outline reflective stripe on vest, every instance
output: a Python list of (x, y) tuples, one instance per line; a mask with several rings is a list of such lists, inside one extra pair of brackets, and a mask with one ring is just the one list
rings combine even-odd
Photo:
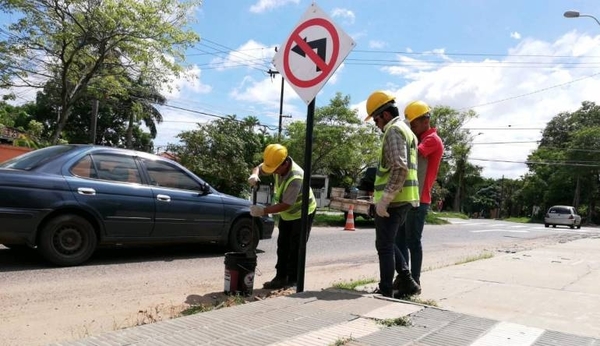
[[(274, 202), (275, 204), (279, 203), (284, 192), (293, 180), (302, 180), (304, 173), (301, 167), (292, 161), (292, 171), (286, 181), (279, 182), (279, 175), (275, 174), (275, 193)], [(294, 204), (288, 209), (279, 213), (282, 220), (296, 220), (301, 218), (302, 196), (302, 191), (300, 191)], [(317, 205), (315, 197), (311, 189), (309, 189), (309, 203), (308, 214), (313, 213), (316, 209)]]
[[(384, 134), (383, 141), (385, 144), (385, 137), (393, 126), (400, 131), (404, 138), (406, 143), (407, 161), (408, 171), (402, 189), (390, 203), (413, 202), (419, 203), (419, 190), (417, 174), (417, 142), (416, 138), (410, 129), (406, 126), (402, 126), (401, 119), (391, 124)], [(382, 198), (384, 191), (389, 179), (389, 168), (384, 168), (382, 165), (384, 159), (383, 146), (382, 146), (374, 187), (374, 200), (376, 203)]]

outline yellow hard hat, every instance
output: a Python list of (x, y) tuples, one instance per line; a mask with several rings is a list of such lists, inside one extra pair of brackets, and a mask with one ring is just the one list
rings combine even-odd
[(375, 114), (382, 110), (386, 106), (395, 100), (395, 96), (392, 95), (384, 91), (376, 91), (371, 94), (367, 100), (366, 105), (366, 110), (368, 115), (365, 119), (365, 121), (369, 121), (372, 117)]
[(427, 114), (431, 111), (431, 109), (425, 102), (421, 101), (413, 101), (407, 105), (404, 112), (406, 119), (410, 122), (411, 122), (417, 118)]
[(265, 149), (263, 154), (263, 158), (262, 171), (265, 173), (270, 174), (274, 172), (285, 160), (288, 156), (288, 152), (287, 148), (279, 144), (269, 144)]

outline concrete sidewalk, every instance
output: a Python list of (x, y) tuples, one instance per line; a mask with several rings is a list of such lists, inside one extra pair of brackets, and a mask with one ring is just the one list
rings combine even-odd
[(600, 239), (582, 239), (576, 241), (513, 254), (500, 255), (492, 258), (425, 272), (422, 277), (424, 292), (420, 299), (435, 299), (442, 308), (429, 307), (365, 293), (334, 290), (301, 293), (198, 314), (112, 332), (72, 342), (59, 343), (54, 345), (323, 345), (381, 346), (386, 345), (452, 345), (456, 346), (511, 345), (520, 346), (575, 345), (600, 346)]

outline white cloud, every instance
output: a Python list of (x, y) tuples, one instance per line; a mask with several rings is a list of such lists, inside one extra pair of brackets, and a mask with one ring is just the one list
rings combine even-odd
[(355, 14), (351, 10), (340, 8), (334, 8), (331, 15), (334, 18), (342, 18), (349, 24), (354, 24), (355, 20)]
[(377, 40), (370, 40), (368, 44), (370, 49), (381, 49), (386, 47), (387, 46), (386, 42), (381, 41)]
[(249, 40), (238, 48), (229, 52), (226, 57), (220, 57), (216, 58), (211, 61), (211, 67), (221, 71), (232, 68), (238, 68), (242, 67), (253, 68), (259, 68), (263, 70), (267, 70), (271, 60), (275, 53), (275, 47), (269, 47), (253, 40)]
[[(229, 96), (235, 100), (249, 102), (252, 106), (248, 110), (249, 113), (257, 111), (266, 116), (278, 119), (279, 113), (281, 86), (281, 77), (277, 74), (272, 80), (269, 76), (260, 80), (256, 80), (250, 77), (246, 77), (237, 87), (233, 89)], [(284, 87), (283, 114), (298, 114), (300, 111), (296, 105), (299, 98), (286, 82)], [(264, 109), (272, 109), (265, 113)]]
[(200, 79), (201, 73), (201, 69), (196, 66), (192, 66), (179, 78), (174, 79), (160, 91), (166, 98), (171, 100), (180, 98), (182, 91), (204, 94), (208, 93), (212, 90), (211, 86), (202, 83)]
[[(596, 92), (600, 87), (600, 76), (589, 77), (598, 71), (591, 68), (573, 68), (590, 60), (575, 58), (582, 56), (600, 56), (600, 36), (592, 36), (571, 31), (552, 43), (528, 38), (521, 41), (509, 50), (509, 56), (479, 61), (451, 60), (440, 50), (434, 51), (438, 59), (430, 59), (428, 55), (417, 58), (398, 56), (399, 65), (384, 68), (388, 73), (403, 77), (408, 83), (392, 91), (396, 95), (400, 108), (413, 99), (421, 99), (432, 105), (447, 105), (457, 109), (474, 109), (480, 116), (468, 122), (465, 127), (470, 128), (473, 134), (483, 133), (475, 138), (474, 143), (512, 142), (509, 144), (474, 144), (472, 152), (472, 163), (484, 167), (483, 176), (498, 178), (502, 177), (517, 178), (528, 171), (524, 163), (508, 163), (496, 161), (509, 161), (524, 162), (531, 151), (537, 147), (537, 143), (513, 143), (540, 140), (543, 127), (557, 114), (564, 111), (574, 111), (580, 107), (582, 101), (600, 102), (600, 95)], [(361, 116), (365, 116), (364, 101), (356, 106)], [(558, 56), (573, 56), (569, 60)]]
[(520, 33), (515, 31), (510, 33), (510, 37), (516, 39), (516, 40), (520, 40), (521, 39), (521, 35)]
[(250, 12), (255, 13), (261, 13), (280, 7), (287, 5), (289, 3), (298, 4), (300, 0), (259, 0), (259, 1), (250, 7)]

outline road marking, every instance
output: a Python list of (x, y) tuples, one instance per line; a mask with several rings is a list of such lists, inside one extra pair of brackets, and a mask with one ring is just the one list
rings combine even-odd
[(508, 346), (530, 346), (544, 333), (544, 329), (529, 327), (526, 326), (508, 322), (500, 322), (486, 334), (470, 345), (473, 346), (495, 346), (499, 345)]
[(485, 230), (474, 230), (470, 232), (473, 233), (479, 233), (496, 232), (500, 232), (519, 233), (529, 233), (529, 231), (525, 230), (519, 230), (501, 229), (487, 229)]

